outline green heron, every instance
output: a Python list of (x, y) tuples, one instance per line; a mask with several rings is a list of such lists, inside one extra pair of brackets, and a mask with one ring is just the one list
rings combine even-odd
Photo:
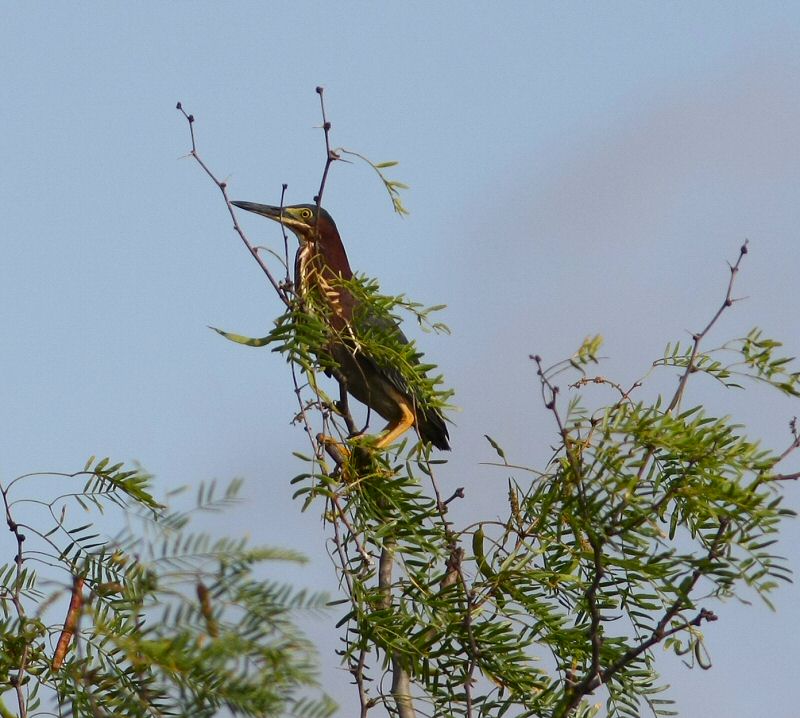
[[(249, 202), (233, 201), (235, 206), (279, 222), (295, 234), (299, 242), (295, 263), (295, 283), (301, 295), (316, 286), (329, 305), (328, 318), (334, 338), (330, 348), (331, 355), (345, 383), (348, 393), (387, 420), (388, 424), (376, 445), (380, 448), (390, 444), (414, 425), (421, 439), (443, 450), (449, 449), (448, 432), (444, 419), (438, 408), (426, 405), (407, 382), (400, 370), (377, 360), (362, 347), (347, 339), (351, 334), (354, 315), (359, 308), (357, 298), (342, 283), (354, 277), (335, 222), (327, 211), (312, 204), (278, 207)], [(368, 313), (360, 320), (367, 326), (389, 334), (403, 344), (409, 344), (407, 339), (395, 322), (383, 317)]]

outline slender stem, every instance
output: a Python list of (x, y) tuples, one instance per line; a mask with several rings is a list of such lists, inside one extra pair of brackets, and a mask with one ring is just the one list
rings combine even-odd
[(284, 288), (280, 286), (269, 267), (259, 253), (256, 247), (250, 242), (239, 223), (228, 195), (226, 182), (219, 180), (200, 156), (197, 150), (194, 129), (193, 130), (195, 119), (193, 115), (186, 113), (179, 101), (176, 107), (183, 114), (189, 125), (192, 147), (189, 154), (194, 158), (209, 177), (221, 191), (230, 215), (233, 221), (235, 230), (268, 279), (279, 298), (286, 306), (290, 306), (290, 300)]
[(683, 396), (690, 374), (695, 371), (695, 360), (699, 351), (700, 343), (717, 322), (725, 310), (731, 306), (735, 301), (732, 296), (733, 287), (742, 260), (748, 251), (748, 244), (746, 240), (740, 247), (739, 255), (735, 263), (730, 266), (730, 276), (725, 298), (720, 306), (701, 332), (693, 334), (693, 347), (686, 368), (680, 379), (678, 387), (667, 409), (667, 413), (678, 407)]
[[(23, 568), (23, 546), (25, 539), (18, 524), (13, 519), (8, 498), (8, 488), (0, 487), (5, 510), (6, 520), (9, 529), (14, 536), (16, 542), (15, 571), (14, 589), (11, 598), (22, 630), (26, 621), (26, 612), (22, 602)], [(21, 652), (16, 675), (9, 678), (15, 690), (20, 718), (27, 718), (27, 703), (23, 687), (27, 666), (29, 650), (29, 644), (26, 640)]]
[[(326, 155), (326, 161), (324, 167), (318, 192), (314, 198), (318, 210), (321, 206), (324, 192), (331, 164), (340, 159), (339, 154), (331, 149), (330, 138), (331, 123), (327, 120), (326, 110), (324, 100), (324, 87), (318, 86), (316, 91), (320, 99), (320, 107), (323, 121), (322, 128), (324, 132)], [(319, 220), (319, 211), (317, 214), (317, 223)]]
[(473, 624), (473, 614), (476, 607), (474, 592), (470, 590), (462, 565), (463, 550), (458, 547), (456, 538), (453, 534), (446, 516), (448, 505), (455, 497), (463, 498), (465, 494), (463, 488), (458, 489), (449, 499), (443, 501), (433, 469), (430, 463), (426, 462), (426, 472), (430, 479), (436, 502), (436, 507), (446, 535), (451, 544), (451, 551), (447, 566), (447, 571), (439, 590), (443, 590), (449, 585), (458, 581), (465, 598), (465, 609), (463, 622), (467, 635), (469, 650), (469, 661), (464, 682), (465, 702), (465, 715), (469, 718), (473, 717), (473, 705), (472, 688), (480, 650), (475, 635)]
[[(678, 408), (685, 391), (689, 377), (695, 370), (695, 361), (702, 341), (715, 325), (725, 310), (734, 304), (733, 293), (734, 284), (743, 258), (748, 252), (748, 244), (746, 240), (740, 247), (737, 259), (733, 265), (729, 264), (730, 274), (725, 296), (721, 304), (701, 332), (693, 334), (693, 347), (686, 367), (680, 378), (678, 386), (665, 412), (666, 415)], [(648, 470), (655, 455), (655, 449), (649, 449), (644, 456), (637, 474), (637, 480), (641, 480)], [(622, 503), (610, 510), (609, 515), (614, 515), (621, 512), (628, 499), (623, 499)], [(669, 499), (670, 495), (665, 495), (652, 509), (656, 511)], [(637, 524), (643, 521), (637, 519)], [(631, 525), (624, 528), (632, 528)], [(789, 451), (793, 449), (790, 445)]]

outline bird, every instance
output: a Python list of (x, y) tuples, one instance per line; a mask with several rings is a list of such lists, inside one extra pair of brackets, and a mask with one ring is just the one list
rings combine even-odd
[[(417, 394), (399, 369), (369, 353), (369, 348), (358, 342), (354, 319), (358, 316), (360, 326), (375, 329), (403, 345), (410, 343), (396, 322), (365, 307), (344, 284), (354, 277), (338, 228), (330, 214), (316, 204), (302, 204), (287, 206), (274, 206), (244, 201), (231, 201), (232, 205), (282, 224), (296, 236), (299, 244), (295, 259), (295, 286), (300, 297), (316, 287), (329, 306), (326, 317), (332, 331), (330, 353), (349, 394), (385, 419), (388, 423), (375, 445), (377, 449), (387, 447), (414, 426), (420, 438), (441, 450), (450, 450), (448, 427), (440, 409), (430, 404)], [(414, 354), (413, 362), (419, 365), (419, 355)]]

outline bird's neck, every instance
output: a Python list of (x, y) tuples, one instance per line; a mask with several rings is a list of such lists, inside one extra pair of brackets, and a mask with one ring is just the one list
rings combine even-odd
[(340, 281), (352, 279), (353, 275), (343, 244), (338, 233), (327, 233), (324, 241), (306, 241), (301, 244), (296, 257), (296, 276), (301, 292), (307, 291), (314, 284), (322, 291), (333, 311), (333, 323), (347, 322), (352, 318), (354, 299), (349, 291), (341, 286)]
[(334, 231), (329, 233), (324, 242), (315, 242), (313, 251), (322, 255), (323, 264), (346, 280), (351, 279), (353, 275), (346, 252), (338, 232)]

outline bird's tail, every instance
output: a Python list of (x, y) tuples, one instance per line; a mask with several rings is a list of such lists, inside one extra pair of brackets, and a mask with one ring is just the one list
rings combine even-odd
[(450, 450), (449, 435), (445, 420), (442, 415), (438, 410), (432, 409), (425, 411), (418, 409), (417, 426), (420, 436), (423, 440), (431, 443), (440, 450)]

